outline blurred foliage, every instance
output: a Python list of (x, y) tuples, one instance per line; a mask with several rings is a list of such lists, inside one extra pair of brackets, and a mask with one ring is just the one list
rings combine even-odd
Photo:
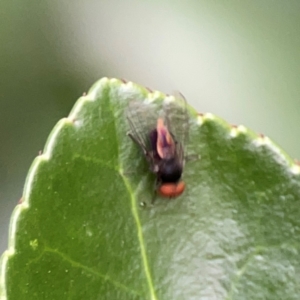
[(26, 173), (33, 159), (43, 147), (47, 137), (54, 124), (61, 118), (67, 115), (76, 100), (84, 91), (94, 79), (92, 75), (82, 74), (64, 62), (64, 56), (60, 54), (62, 45), (53, 30), (55, 18), (47, 11), (47, 2), (17, 1), (4, 1), (0, 6), (0, 17), (1, 21), (0, 32), (1, 45), (0, 50), (0, 80), (1, 84), (0, 101), (0, 223), (1, 232), (0, 248), (4, 249), (7, 244), (7, 231), (9, 219), (12, 209), (17, 203), (21, 195)]

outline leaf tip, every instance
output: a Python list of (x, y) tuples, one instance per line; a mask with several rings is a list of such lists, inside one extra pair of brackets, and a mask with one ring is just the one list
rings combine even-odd
[(155, 100), (160, 98), (164, 98), (165, 96), (164, 94), (158, 91), (154, 91), (150, 93), (148, 93), (148, 97), (147, 97), (149, 101), (155, 101)]
[(247, 133), (247, 128), (245, 126), (241, 125), (238, 126), (234, 125), (232, 126), (231, 127), (230, 132), (230, 136), (233, 138), (237, 137), (238, 135)]
[(203, 114), (198, 114), (196, 118), (196, 123), (199, 127), (200, 126), (204, 123), (204, 118)]
[(267, 137), (261, 134), (255, 139), (254, 139), (253, 143), (258, 147), (265, 145), (269, 145), (270, 147), (270, 139)]
[(166, 95), (165, 100), (166, 103), (170, 103), (176, 101), (176, 97), (175, 99), (174, 95)]
[(257, 147), (265, 147), (269, 149), (273, 154), (274, 159), (280, 164), (282, 165), (289, 166), (292, 173), (297, 174), (299, 172), (295, 166), (291, 161), (290, 157), (277, 145), (268, 137), (262, 134), (260, 134), (257, 138), (253, 139), (253, 144)]
[(300, 174), (300, 162), (299, 160), (295, 160), (293, 165), (292, 165), (290, 169), (291, 169), (291, 172), (295, 175), (296, 175)]
[[(107, 77), (104, 77), (99, 80), (91, 87), (86, 95), (80, 98), (81, 99), (91, 101), (95, 101), (97, 98), (97, 94), (98, 96), (102, 91), (112, 80)], [(72, 111), (76, 108), (77, 105), (76, 104)]]
[(215, 116), (211, 113), (206, 113), (203, 115), (203, 119), (204, 121), (207, 120), (214, 120), (215, 118)]

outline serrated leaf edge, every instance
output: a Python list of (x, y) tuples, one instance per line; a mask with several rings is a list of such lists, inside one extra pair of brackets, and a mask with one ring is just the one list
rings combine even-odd
[[(142, 88), (138, 85), (130, 81), (125, 82), (115, 78), (110, 78), (104, 77), (95, 83), (91, 88), (87, 94), (80, 97), (75, 104), (68, 117), (59, 121), (51, 132), (46, 143), (44, 153), (35, 158), (30, 168), (25, 182), (22, 203), (18, 204), (14, 210), (10, 222), (8, 250), (3, 253), (0, 260), (0, 300), (6, 300), (6, 289), (5, 272), (8, 258), (15, 253), (15, 244), (14, 238), (16, 230), (18, 217), (22, 211), (29, 208), (30, 187), (35, 175), (37, 169), (41, 161), (50, 160), (52, 149), (56, 136), (64, 125), (72, 123), (75, 126), (81, 126), (80, 121), (76, 120), (76, 114), (87, 101), (95, 101), (100, 88), (107, 84), (119, 82), (123, 86), (125, 85), (129, 88), (133, 87)], [(235, 138), (242, 134), (249, 136), (256, 147), (266, 146), (270, 151), (274, 153), (274, 158), (278, 158), (277, 162), (286, 164), (287, 168), (293, 175), (300, 175), (300, 165), (291, 159), (279, 146), (266, 136), (256, 134), (242, 125), (236, 126), (232, 126), (222, 119), (210, 113), (199, 114), (197, 118), (197, 123), (200, 127), (207, 121), (213, 121), (226, 128), (231, 138)], [(144, 242), (141, 225), (135, 200), (131, 192), (132, 212), (138, 227), (138, 236), (140, 244), (142, 258), (152, 300), (157, 300), (148, 262)], [(150, 100), (162, 95), (170, 97), (158, 91), (148, 91), (148, 97)], [(121, 174), (127, 187), (128, 191), (131, 191), (129, 181)]]

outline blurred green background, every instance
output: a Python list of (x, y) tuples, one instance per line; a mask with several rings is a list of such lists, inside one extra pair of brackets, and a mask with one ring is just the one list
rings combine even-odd
[(33, 159), (43, 147), (52, 128), (60, 118), (67, 116), (75, 101), (98, 79), (104, 76), (128, 79), (154, 89), (169, 92), (179, 89), (199, 112), (211, 112), (234, 124), (242, 124), (273, 139), (291, 156), (300, 158), (299, 132), (300, 86), (300, 1), (265, 0), (173, 1), (135, 1), (131, 0), (107, 1), (68, 1), (64, 0), (40, 1), (25, 0), (13, 1), (4, 0), (0, 4), (0, 197), (0, 253), (7, 247), (7, 235), (10, 216), (21, 195), (26, 175)]

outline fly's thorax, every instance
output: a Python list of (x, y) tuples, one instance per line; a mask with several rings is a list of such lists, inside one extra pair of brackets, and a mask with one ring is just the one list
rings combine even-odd
[(156, 149), (161, 159), (169, 159), (175, 155), (176, 146), (173, 138), (172, 135), (168, 129), (164, 124), (164, 123), (163, 119), (158, 119), (157, 124), (157, 129), (156, 127), (157, 134)]
[(151, 149), (152, 151), (156, 151), (157, 137), (158, 136), (157, 131), (158, 130), (154, 129), (152, 130), (151, 130), (149, 134), (150, 142)]
[(182, 163), (175, 157), (168, 159), (162, 159), (159, 164), (159, 174), (161, 182), (166, 183), (175, 183), (179, 181), (181, 177), (183, 169)]

